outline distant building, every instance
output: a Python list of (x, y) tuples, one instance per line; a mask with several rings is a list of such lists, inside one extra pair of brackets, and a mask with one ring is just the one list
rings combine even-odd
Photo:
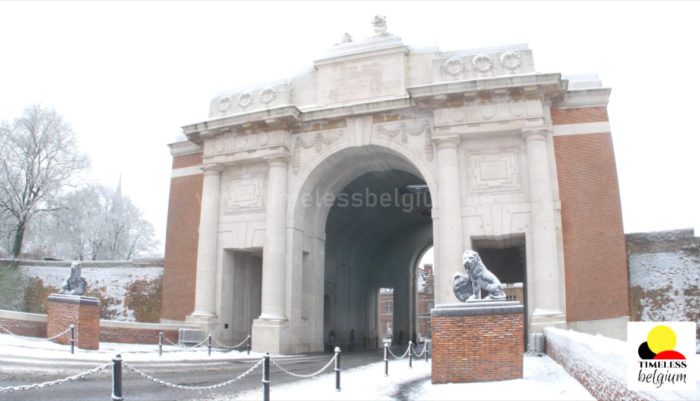
[(430, 338), (431, 334), (431, 328), (430, 323), (431, 317), (430, 312), (434, 307), (434, 281), (433, 264), (425, 264), (422, 269), (421, 276), (419, 279), (417, 291), (417, 304), (416, 308), (417, 314), (416, 318), (417, 324), (417, 340), (419, 341), (425, 338)]
[(379, 312), (378, 310), (379, 318), (379, 325), (381, 337), (385, 339), (391, 339), (393, 335), (394, 300), (393, 289), (389, 288), (381, 288), (379, 294)]

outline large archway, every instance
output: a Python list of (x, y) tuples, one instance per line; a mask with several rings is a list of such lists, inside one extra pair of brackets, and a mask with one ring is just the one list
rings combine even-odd
[(313, 271), (314, 290), (309, 286), (303, 293), (300, 307), (302, 318), (308, 317), (315, 341), (310, 348), (317, 349), (320, 344), (328, 345), (331, 333), (336, 344), (348, 349), (352, 341), (359, 348), (372, 348), (381, 343), (381, 334), (377, 324), (378, 290), (383, 287), (394, 288), (394, 342), (406, 342), (415, 330), (415, 264), (427, 245), (433, 242), (433, 234), (430, 192), (426, 189), (416, 191), (414, 186), (427, 187), (425, 178), (412, 163), (394, 150), (377, 146), (364, 146), (340, 150), (321, 162), (309, 176), (298, 198), (299, 204), (295, 214), (298, 223), (296, 232), (303, 232), (306, 246), (302, 260), (302, 277)]

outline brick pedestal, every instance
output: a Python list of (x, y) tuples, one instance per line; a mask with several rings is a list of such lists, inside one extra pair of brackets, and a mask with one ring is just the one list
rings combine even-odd
[(439, 305), (431, 311), (432, 339), (432, 365), (431, 380), (433, 384), (508, 380), (523, 378), (524, 328), (523, 306), (518, 302), (488, 301), (484, 300), (451, 305)]
[[(90, 297), (62, 294), (51, 294), (47, 300), (47, 327), (46, 325), (47, 338), (53, 337), (69, 328), (71, 324), (74, 325), (76, 344), (80, 349), (99, 349), (100, 319), (100, 307), (99, 300), (94, 297)], [(63, 344), (70, 344), (70, 334), (66, 333), (52, 341)]]

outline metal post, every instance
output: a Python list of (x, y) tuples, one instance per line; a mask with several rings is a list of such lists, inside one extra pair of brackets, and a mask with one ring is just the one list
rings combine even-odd
[(428, 347), (426, 351), (426, 361), (431, 358), (431, 355), (429, 354), (432, 350), (431, 351), (432, 345), (431, 347), (432, 343), (431, 340), (428, 340), (427, 343), (427, 347)]
[(340, 355), (341, 351), (340, 347), (335, 347), (335, 361), (336, 383), (336, 390), (341, 392), (340, 379), (341, 370), (340, 365)]
[(121, 355), (117, 354), (112, 360), (113, 364), (112, 385), (112, 392), (111, 399), (114, 401), (123, 401), (122, 392), (122, 362)]
[(409, 363), (409, 367), (412, 368), (412, 361), (413, 357), (412, 346), (413, 345), (411, 340), (409, 340), (408, 343), (408, 349)]
[(71, 354), (74, 354), (74, 346), (75, 342), (74, 331), (74, 325), (71, 325), (70, 328), (70, 344)]
[(384, 344), (384, 353), (385, 371), (385, 376), (388, 376), (388, 342), (385, 341)]
[(251, 338), (250, 334), (248, 334), (247, 345), (247, 355), (250, 355), (251, 347)]
[(211, 354), (211, 344), (212, 340), (211, 338), (211, 334), (209, 334), (208, 337), (208, 346), (207, 344), (208, 348), (208, 356), (212, 355)]
[(424, 340), (424, 356), (426, 363), (428, 360), (428, 341), (430, 341), (426, 339), (427, 340)]
[(162, 352), (163, 338), (163, 332), (160, 332), (159, 335), (159, 356), (162, 356)]
[(263, 368), (262, 376), (263, 375), (262, 381), (263, 385), (263, 401), (270, 401), (270, 388), (269, 390), (270, 382), (270, 376), (269, 372), (270, 368), (270, 356), (268, 352), (264, 357)]

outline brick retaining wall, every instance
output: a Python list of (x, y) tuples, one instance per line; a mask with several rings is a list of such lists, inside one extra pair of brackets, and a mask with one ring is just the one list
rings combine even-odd
[[(100, 320), (99, 341), (104, 342), (148, 344), (157, 344), (159, 340), (159, 333), (163, 332), (166, 339), (174, 343), (178, 343), (178, 325), (168, 324), (163, 325), (154, 323), (153, 324)], [(43, 338), (47, 338), (47, 315), (8, 311), (0, 311), (0, 325), (16, 335)], [(187, 325), (182, 325), (183, 328), (193, 328)], [(7, 334), (1, 328), (0, 334)], [(165, 345), (169, 343), (164, 340)]]
[[(22, 336), (46, 338), (46, 315), (7, 311), (0, 311), (0, 325), (14, 334)], [(0, 329), (0, 334), (10, 334), (5, 332), (5, 330)]]

